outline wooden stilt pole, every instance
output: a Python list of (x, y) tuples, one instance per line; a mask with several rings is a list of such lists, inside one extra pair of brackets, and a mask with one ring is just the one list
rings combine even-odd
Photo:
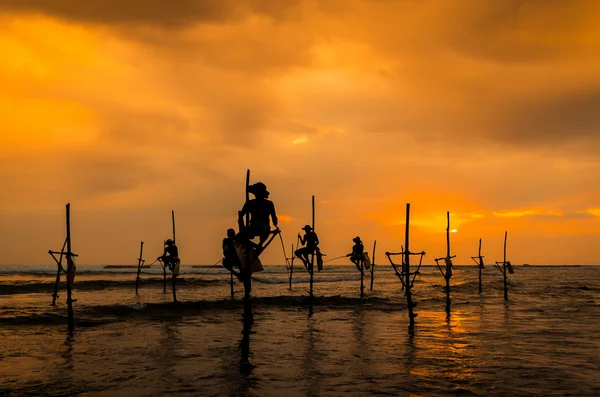
[(361, 260), (360, 271), (361, 271), (360, 286), (360, 297), (363, 298), (364, 294), (364, 260)]
[(373, 250), (372, 260), (371, 269), (370, 290), (371, 291), (373, 290), (374, 280), (375, 259), (376, 247), (376, 240), (374, 241)]
[(504, 291), (504, 300), (508, 300), (507, 276), (507, 257), (506, 253), (507, 239), (507, 231), (505, 231), (504, 242), (504, 252), (503, 267), (503, 271)]
[[(251, 302), (251, 292), (252, 286), (251, 282), (252, 270), (252, 259), (250, 253), (250, 248), (246, 246), (246, 265), (244, 271), (243, 283), (244, 285), (244, 332), (249, 332), (253, 322), (253, 316)], [(250, 171), (250, 170), (248, 168), (246, 175), (246, 183), (245, 194), (246, 204), (249, 200)], [(246, 214), (245, 227), (249, 228), (249, 214)]]
[[(62, 269), (62, 262), (64, 255), (65, 248), (67, 243), (67, 242), (66, 238), (65, 241), (61, 250), (60, 254), (60, 258), (57, 262), (55, 258), (55, 260), (57, 264), (57, 273), (55, 282), (55, 286), (53, 296), (52, 305), (55, 306), (57, 298), (58, 298), (58, 291), (60, 280), (60, 276)], [(49, 251), (50, 254), (54, 257), (52, 254), (52, 251)]]
[(138, 260), (138, 264), (136, 282), (136, 287), (135, 292), (136, 290), (136, 296), (138, 293), (139, 284), (140, 278), (140, 273), (144, 262), (143, 257), (143, 247), (144, 243), (145, 242), (141, 241), (140, 248), (140, 252)]
[(72, 296), (72, 282), (74, 278), (74, 271), (72, 255), (71, 235), (70, 220), (70, 202), (66, 206), (66, 230), (67, 252), (66, 256), (67, 262), (67, 294), (68, 316), (68, 329), (71, 333), (74, 329), (74, 316), (72, 304), (73, 301)]
[(405, 232), (404, 261), (405, 269), (404, 273), (407, 303), (408, 310), (410, 323), (409, 327), (413, 328), (415, 323), (414, 319), (416, 316), (413, 311), (414, 306), (412, 298), (410, 274), (410, 261), (409, 238), (409, 232), (410, 210), (410, 203), (407, 203), (406, 208), (406, 227)]
[(482, 275), (483, 259), (481, 255), (482, 240), (480, 237), (479, 242), (478, 257), (479, 261), (478, 268), (478, 293), (481, 294), (482, 292)]
[(292, 288), (292, 284), (293, 274), (294, 266), (293, 268), (294, 263), (294, 259), (295, 255), (294, 251), (294, 247), (293, 243), (291, 247), (292, 251), (291, 265), (290, 269), (289, 282), (289, 289), (291, 292)]
[(450, 294), (450, 279), (452, 275), (452, 271), (451, 256), (450, 251), (451, 253), (450, 244), (450, 213), (448, 210), (447, 215), (447, 227), (446, 232), (447, 252), (446, 261), (445, 259), (446, 267), (445, 277), (446, 285), (446, 312), (450, 312), (451, 301)]
[(234, 298), (234, 284), (233, 275), (233, 271), (231, 271), (230, 274), (230, 294), (232, 301)]
[[(314, 266), (314, 262), (315, 254), (313, 251), (311, 258), (310, 280), (310, 298), (313, 298), (313, 288)], [(314, 233), (315, 231), (315, 207), (314, 194), (312, 197), (312, 227)]]
[[(176, 271), (177, 263), (173, 263), (172, 278), (172, 286), (173, 302), (177, 302), (176, 289), (176, 277), (177, 279)], [(173, 241), (176, 246), (176, 238), (175, 219), (174, 210), (172, 210), (172, 229)], [(179, 252), (178, 254), (178, 261), (179, 259)]]
[(167, 283), (166, 278), (166, 269), (167, 265), (163, 262), (162, 261), (163, 271), (163, 292), (166, 293), (166, 287)]

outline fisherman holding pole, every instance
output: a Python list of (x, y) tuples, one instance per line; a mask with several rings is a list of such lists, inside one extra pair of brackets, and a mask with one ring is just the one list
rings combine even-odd
[[(238, 213), (238, 221), (240, 228), (239, 237), (243, 240), (250, 240), (259, 236), (259, 245), (261, 248), (271, 234), (270, 225), (270, 219), (277, 231), (278, 220), (273, 202), (267, 199), (270, 194), (264, 183), (259, 182), (248, 187), (248, 192), (254, 195), (255, 199), (246, 201), (242, 208)], [(244, 224), (244, 216), (250, 215), (248, 224)]]
[(352, 248), (352, 253), (345, 255), (350, 258), (350, 261), (354, 263), (358, 270), (363, 274), (363, 268), (361, 265), (365, 259), (364, 254), (364, 246), (360, 238), (358, 236), (353, 239), (353, 242), (356, 244)]
[(315, 250), (317, 252), (319, 241), (317, 234), (315, 233), (310, 225), (306, 225), (302, 228), (305, 232), (304, 236), (298, 235), (299, 243), (305, 246), (300, 248), (295, 251), (295, 255), (302, 260), (307, 270), (311, 271), (311, 262), (308, 255), (315, 254)]
[(173, 239), (166, 239), (165, 244), (163, 255), (158, 257), (157, 260), (161, 260), (165, 266), (167, 266), (169, 270), (173, 272), (176, 266), (179, 261), (178, 253), (178, 249)]

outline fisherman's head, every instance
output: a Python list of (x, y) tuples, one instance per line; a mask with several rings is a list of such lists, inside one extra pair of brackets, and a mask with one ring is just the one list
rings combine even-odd
[(268, 198), (270, 194), (268, 190), (267, 189), (265, 184), (261, 182), (258, 182), (248, 187), (248, 191), (258, 198)]
[(358, 237), (353, 238), (353, 241), (356, 243), (362, 242), (361, 241), (360, 237), (356, 236)]
[(309, 225), (306, 225), (301, 229), (307, 232), (311, 231), (312, 229), (313, 228)]
[(166, 245), (174, 245), (174, 240), (170, 239), (167, 239), (165, 242)]
[(234, 229), (231, 228), (227, 230), (227, 237), (231, 238), (235, 237), (235, 233), (236, 234)]

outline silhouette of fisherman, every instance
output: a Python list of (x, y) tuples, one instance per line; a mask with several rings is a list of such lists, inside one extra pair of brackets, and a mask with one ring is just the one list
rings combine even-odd
[[(248, 187), (248, 191), (255, 196), (255, 199), (250, 200), (245, 203), (241, 211), (238, 212), (238, 223), (240, 227), (240, 232), (238, 236), (241, 240), (250, 240), (259, 236), (259, 246), (262, 247), (263, 243), (267, 240), (271, 232), (270, 227), (270, 220), (272, 219), (273, 224), (277, 229), (278, 221), (273, 202), (268, 199), (269, 193), (264, 183), (259, 182)], [(249, 225), (244, 225), (244, 216), (250, 213)]]
[(360, 238), (358, 236), (353, 239), (354, 245), (352, 248), (352, 253), (345, 255), (350, 258), (351, 262), (355, 264), (358, 270), (362, 272), (361, 267), (361, 263), (364, 259), (364, 246)]
[[(227, 230), (227, 237), (223, 239), (222, 247), (224, 257), (222, 263), (225, 268), (230, 271), (240, 280), (241, 274), (239, 270), (241, 264), (236, 250), (234, 244), (236, 234), (234, 229), (231, 228)], [(239, 268), (237, 270), (233, 268)]]
[(303, 261), (305, 267), (310, 270), (311, 263), (309, 259), (309, 255), (314, 254), (318, 250), (318, 246), (319, 242), (317, 234), (313, 231), (312, 226), (306, 225), (302, 228), (305, 232), (304, 236), (298, 235), (301, 244), (305, 246), (296, 250), (295, 255)]
[(179, 260), (178, 253), (178, 249), (175, 243), (172, 239), (167, 239), (165, 242), (165, 246), (164, 250), (163, 255), (158, 257), (157, 260), (162, 260), (165, 266), (169, 266), (168, 267), (171, 272), (175, 268), (176, 264)]

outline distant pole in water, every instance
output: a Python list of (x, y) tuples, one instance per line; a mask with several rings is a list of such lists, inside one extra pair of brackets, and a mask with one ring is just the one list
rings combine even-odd
[(376, 241), (375, 239), (373, 247), (373, 251), (371, 267), (370, 289), (371, 292), (373, 290), (374, 280), (375, 258), (376, 248)]
[(504, 245), (503, 268), (503, 273), (504, 293), (504, 300), (508, 300), (507, 278), (507, 257), (506, 253), (507, 239), (507, 231), (505, 231), (504, 241)]
[[(496, 262), (497, 266), (503, 275), (504, 293), (504, 299), (508, 301), (508, 293), (507, 272), (513, 275), (514, 271), (510, 262), (511, 261), (507, 261), (507, 256), (506, 252), (507, 246), (507, 230), (504, 237), (504, 255), (503, 262)], [(502, 267), (499, 267), (500, 263), (502, 263)]]
[[(452, 258), (455, 258), (457, 256), (451, 256), (450, 241), (450, 213), (448, 210), (447, 215), (446, 242), (447, 249), (446, 258), (436, 258), (435, 261), (437, 266), (445, 280), (446, 284), (445, 286), (446, 294), (446, 305), (445, 309), (448, 314), (450, 311), (451, 304), (450, 291), (450, 280), (452, 276)], [(438, 262), (444, 259), (445, 267), (445, 272)]]
[[(407, 203), (406, 208), (406, 216), (405, 243), (400, 252), (395, 253), (387, 252), (385, 253), (396, 275), (400, 280), (405, 291), (405, 295), (407, 299), (407, 306), (410, 320), (409, 331), (413, 330), (415, 322), (414, 320), (417, 315), (414, 311), (414, 307), (416, 306), (412, 299), (412, 286), (419, 272), (425, 252), (415, 253), (410, 252), (409, 247), (410, 203)], [(410, 255), (420, 255), (420, 260), (416, 271), (411, 273), (410, 268)], [(402, 261), (401, 269), (398, 271), (398, 265), (393, 262), (391, 256), (394, 255), (401, 255)]]
[[(177, 302), (176, 291), (176, 282), (177, 274), (176, 276), (177, 263), (173, 263), (172, 278), (172, 286), (173, 302)], [(176, 236), (175, 221), (175, 217), (174, 210), (172, 210), (172, 224), (173, 242), (175, 246), (176, 244)], [(177, 259), (178, 261), (179, 259), (179, 253)]]
[(405, 250), (404, 260), (405, 262), (405, 283), (407, 303), (411, 328), (414, 327), (415, 322), (414, 319), (417, 315), (413, 313), (414, 305), (412, 298), (411, 284), (410, 275), (410, 261), (409, 238), (409, 232), (410, 210), (410, 203), (407, 203), (406, 208)]
[(361, 263), (360, 268), (361, 273), (360, 284), (360, 297), (363, 298), (364, 292), (364, 259), (359, 263)]
[(143, 257), (143, 247), (144, 243), (145, 242), (141, 241), (140, 248), (140, 252), (138, 260), (137, 274), (136, 283), (136, 296), (138, 293), (138, 289), (139, 285), (141, 268), (142, 268), (144, 262), (146, 262), (142, 259)]
[[(252, 270), (252, 264), (250, 248), (248, 245), (245, 251), (246, 258), (245, 259), (246, 265), (243, 271), (244, 299), (244, 332), (249, 332), (253, 322), (253, 316), (251, 302), (251, 292), (252, 286), (251, 282)], [(250, 170), (248, 168), (246, 175), (245, 199), (247, 204), (249, 200)], [(246, 229), (249, 225), (249, 214), (246, 214), (245, 223)]]
[(59, 285), (60, 281), (60, 275), (63, 270), (62, 266), (62, 262), (64, 255), (65, 248), (67, 243), (67, 242), (66, 238), (61, 249), (60, 254), (60, 258), (58, 261), (54, 256), (54, 252), (50, 250), (50, 251), (47, 252), (52, 255), (57, 264), (57, 273), (56, 277), (52, 303), (53, 307), (56, 303), (56, 299), (59, 297), (58, 292)]
[(483, 256), (481, 254), (482, 240), (480, 237), (479, 242), (478, 257), (471, 257), (475, 262), (478, 266), (478, 293), (481, 294), (482, 292), (482, 270), (484, 266)]
[[(310, 280), (310, 297), (312, 300), (313, 296), (313, 284), (314, 268), (314, 264), (315, 252), (313, 252), (311, 258)], [(315, 231), (315, 199), (313, 194), (312, 199), (312, 227), (313, 233), (317, 233)]]
[(292, 284), (293, 274), (294, 266), (293, 268), (295, 255), (294, 252), (294, 247), (293, 243), (291, 248), (292, 248), (291, 252), (292, 252), (291, 262), (289, 280), (289, 289), (291, 292), (292, 288)]
[[(73, 258), (78, 256), (72, 252), (70, 218), (70, 203), (66, 205), (66, 239), (60, 252), (49, 250), (48, 253), (52, 256), (56, 263), (58, 268), (52, 304), (55, 305), (56, 300), (58, 297), (58, 286), (60, 279), (60, 273), (61, 271), (66, 273), (67, 305), (68, 307), (68, 330), (70, 334), (74, 329), (74, 316), (72, 304), (75, 300), (72, 299), (72, 291), (76, 268)], [(62, 261), (63, 257), (66, 258), (67, 264), (67, 269), (65, 270), (62, 266)], [(60, 255), (59, 259), (54, 255)]]
[(71, 333), (74, 329), (74, 316), (72, 304), (73, 301), (72, 296), (72, 290), (75, 270), (73, 261), (72, 256), (71, 235), (70, 214), (70, 202), (66, 206), (66, 231), (67, 251), (66, 255), (67, 263), (67, 294), (68, 316), (68, 329)]

